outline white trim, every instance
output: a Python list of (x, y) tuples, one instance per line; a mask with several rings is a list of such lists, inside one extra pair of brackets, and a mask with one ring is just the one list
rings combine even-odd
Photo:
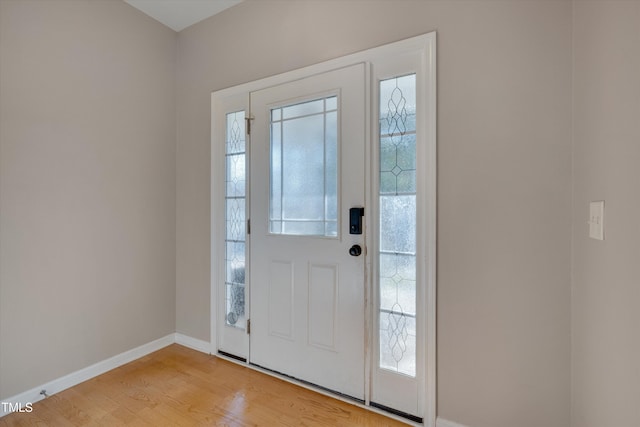
[(426, 73), (425, 89), (427, 93), (426, 100), (427, 104), (425, 118), (426, 122), (427, 162), (427, 181), (430, 186), (426, 189), (427, 195), (425, 211), (427, 215), (426, 230), (422, 234), (426, 234), (426, 276), (427, 281), (425, 289), (426, 295), (422, 298), (426, 306), (426, 315), (423, 321), (424, 339), (424, 353), (426, 360), (426, 380), (423, 385), (425, 388), (424, 392), (425, 414), (424, 422), (426, 427), (433, 427), (436, 423), (437, 410), (436, 406), (437, 398), (436, 380), (437, 374), (437, 330), (436, 326), (437, 320), (437, 224), (437, 85), (436, 76), (437, 70), (436, 61), (437, 37), (436, 32), (427, 34), (426, 47), (423, 59), (423, 66)]
[[(425, 46), (421, 50), (374, 61), (373, 96), (379, 98), (379, 81), (415, 73), (417, 111), (423, 111), (416, 116), (416, 164), (420, 165), (416, 175), (417, 218), (425, 218), (416, 222), (416, 261), (418, 286), (416, 296), (418, 339), (416, 343), (417, 368), (415, 379), (394, 374), (379, 368), (378, 353), (374, 354), (373, 379), (374, 401), (410, 413), (416, 411), (410, 407), (417, 404), (417, 415), (423, 413), (425, 427), (435, 427), (436, 397), (435, 379), (436, 307), (436, 273), (436, 188), (436, 86), (435, 81), (436, 33), (430, 33), (425, 36)], [(378, 190), (378, 181), (374, 177), (372, 181), (373, 195), (371, 201), (376, 217), (374, 221), (374, 236), (380, 234)], [(376, 257), (372, 271), (374, 276), (373, 299), (375, 308), (380, 304), (378, 277), (379, 263)], [(414, 402), (409, 396), (401, 394), (397, 390), (411, 390), (415, 387), (417, 391), (418, 401)], [(379, 116), (375, 108), (372, 133), (378, 133)], [(379, 148), (374, 150), (373, 169), (379, 168)], [(379, 313), (374, 309), (372, 325), (378, 325)], [(371, 246), (375, 254), (379, 252), (379, 241), (374, 241)], [(379, 347), (377, 334), (374, 338), (374, 348)]]
[(218, 304), (222, 298), (218, 298), (220, 278), (224, 269), (219, 265), (224, 257), (220, 252), (219, 248), (222, 243), (219, 234), (224, 227), (218, 224), (221, 220), (219, 212), (224, 212), (224, 207), (221, 208), (219, 198), (223, 197), (222, 182), (218, 182), (219, 165), (222, 161), (220, 154), (220, 150), (213, 142), (217, 135), (216, 116), (217, 112), (216, 105), (216, 94), (214, 91), (211, 96), (211, 102), (210, 153), (210, 256), (210, 335), (211, 353), (216, 354), (218, 350)]
[(365, 91), (365, 137), (364, 160), (365, 168), (364, 205), (369, 211), (364, 213), (365, 224), (364, 243), (365, 249), (364, 259), (365, 263), (364, 274), (364, 313), (365, 317), (364, 328), (364, 355), (365, 379), (364, 383), (365, 391), (365, 406), (371, 409), (373, 350), (374, 342), (373, 338), (374, 330), (373, 326), (372, 267), (373, 251), (368, 250), (376, 240), (373, 233), (371, 209), (372, 205), (372, 160), (373, 156), (372, 125), (372, 98), (373, 72), (371, 63), (367, 63), (365, 69), (365, 81), (367, 85)]
[[(3, 400), (3, 402), (20, 403), (24, 404), (29, 403), (34, 403), (45, 398), (40, 394), (41, 390), (45, 390), (49, 396), (57, 393), (100, 375), (106, 372), (152, 353), (176, 342), (176, 337), (173, 333), (166, 336), (122, 353), (89, 366), (21, 393)], [(2, 405), (0, 412), (0, 418), (8, 414)]]
[(435, 32), (431, 32), (422, 35), (391, 43), (369, 49), (305, 67), (253, 81), (212, 92), (212, 101), (226, 97), (259, 90), (333, 70), (345, 67), (361, 62), (371, 62), (378, 58), (384, 57), (390, 55), (401, 55), (401, 54), (424, 50), (426, 44), (435, 43)]
[(436, 421), (436, 427), (467, 427), (467, 426), (457, 423), (441, 418), (438, 417)]
[[(207, 354), (211, 354), (211, 346), (209, 342), (201, 340), (179, 333), (173, 333), (166, 336), (122, 353), (41, 385), (19, 394), (2, 400), (3, 402), (18, 403), (34, 403), (45, 398), (40, 394), (41, 390), (46, 390), (48, 396), (50, 396), (88, 380), (168, 346), (175, 343)], [(0, 412), (0, 417), (7, 415), (3, 406)]]
[(209, 342), (191, 337), (180, 333), (175, 333), (175, 343), (189, 348), (198, 351), (208, 354), (211, 354), (211, 346)]
[[(212, 354), (210, 343), (179, 333), (173, 333), (166, 336), (122, 353), (41, 385), (19, 394), (2, 400), (3, 402), (20, 403), (24, 405), (37, 402), (45, 398), (39, 392), (46, 389), (48, 397), (98, 376), (175, 343), (207, 354)], [(406, 419), (389, 413), (370, 406), (364, 405), (299, 381), (220, 355), (215, 355), (217, 357), (266, 374), (321, 394), (368, 410), (375, 413), (415, 426), (423, 426)], [(436, 421), (436, 427), (467, 427), (438, 417)], [(0, 418), (11, 412), (5, 412), (4, 407), (0, 413)]]

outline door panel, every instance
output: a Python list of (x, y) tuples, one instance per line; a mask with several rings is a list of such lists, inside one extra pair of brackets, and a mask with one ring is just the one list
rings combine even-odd
[(364, 256), (349, 256), (349, 248), (355, 244), (365, 247), (364, 235), (349, 235), (349, 208), (365, 206), (365, 65), (359, 64), (251, 93), (251, 112), (254, 117), (251, 139), (251, 241), (251, 363), (364, 400), (365, 321), (364, 316), (365, 299)]
[(309, 313), (308, 317), (309, 321), (308, 330), (309, 344), (316, 346), (322, 349), (336, 351), (335, 341), (336, 337), (338, 292), (338, 265), (315, 265), (311, 264), (309, 278)]
[(268, 288), (268, 312), (269, 316), (268, 321), (270, 335), (291, 340), (293, 339), (294, 289), (293, 263), (290, 261), (284, 261), (272, 260), (269, 267)]

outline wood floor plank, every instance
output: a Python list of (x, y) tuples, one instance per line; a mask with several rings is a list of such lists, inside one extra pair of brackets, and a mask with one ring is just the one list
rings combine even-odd
[(174, 344), (34, 404), (32, 413), (16, 413), (0, 418), (0, 427), (53, 426), (175, 426), (179, 427), (204, 426), (237, 427), (267, 426), (348, 427), (385, 427), (404, 426), (405, 424), (335, 399), (314, 392), (233, 363)]

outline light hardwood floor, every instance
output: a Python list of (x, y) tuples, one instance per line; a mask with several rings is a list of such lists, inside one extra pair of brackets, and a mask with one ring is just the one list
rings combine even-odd
[(407, 426), (402, 423), (221, 359), (174, 344), (144, 357), (36, 403), (31, 413), (16, 413), (0, 418), (0, 427), (19, 426), (116, 426), (122, 425), (143, 426), (368, 426)]

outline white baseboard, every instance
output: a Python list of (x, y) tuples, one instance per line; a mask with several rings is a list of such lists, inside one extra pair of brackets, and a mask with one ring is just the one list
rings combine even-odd
[[(46, 390), (48, 395), (52, 395), (102, 374), (174, 343), (211, 355), (211, 343), (179, 333), (173, 333), (166, 336), (92, 365), (14, 396), (2, 401), (9, 402), (14, 405), (18, 403), (24, 405), (42, 400), (44, 396), (40, 395), (40, 390)], [(436, 422), (436, 427), (466, 427), (466, 426), (440, 418)], [(0, 405), (0, 418), (11, 412), (4, 405)]]
[(201, 340), (179, 333), (175, 333), (175, 343), (179, 344), (184, 346), (207, 354), (211, 354), (211, 346), (209, 342)]
[(467, 426), (447, 420), (441, 418), (437, 418), (436, 421), (436, 427), (467, 427)]
[[(20, 403), (23, 407), (28, 403), (34, 403), (43, 399), (45, 397), (40, 394), (41, 390), (46, 390), (47, 395), (52, 395), (102, 374), (172, 344), (176, 342), (175, 334), (171, 334), (133, 349), (122, 353), (79, 370), (14, 396), (1, 400), (4, 402), (9, 402), (13, 404)], [(10, 413), (7, 405), (0, 405), (0, 418)]]

